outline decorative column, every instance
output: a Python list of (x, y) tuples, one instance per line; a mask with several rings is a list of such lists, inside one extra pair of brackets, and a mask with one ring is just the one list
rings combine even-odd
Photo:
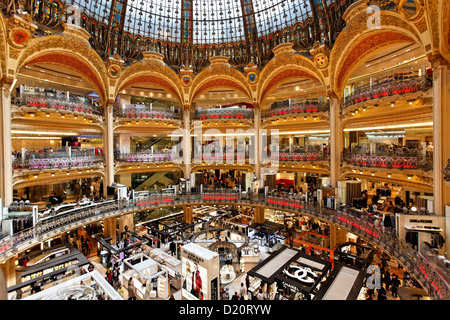
[(329, 92), (328, 94), (330, 102), (330, 145), (329, 150), (330, 156), (330, 170), (331, 186), (335, 188), (337, 187), (337, 183), (340, 177), (340, 167), (341, 153), (343, 150), (343, 128), (341, 128), (339, 113), (339, 109), (340, 107), (338, 98), (334, 92)]
[(104, 112), (105, 124), (103, 140), (105, 159), (105, 168), (106, 166), (105, 175), (106, 179), (104, 189), (104, 195), (106, 199), (107, 186), (111, 186), (114, 181), (114, 144), (113, 146), (114, 136), (113, 132), (114, 130), (113, 105), (113, 101), (109, 101), (107, 105), (104, 108)]
[(440, 54), (427, 57), (432, 64), (433, 70), (433, 143), (434, 147), (433, 156), (433, 173), (434, 195), (434, 213), (439, 216), (445, 215), (445, 205), (450, 205), (450, 188), (446, 183), (443, 171), (446, 167), (450, 157), (450, 115), (448, 111), (450, 101), (449, 99), (450, 95), (448, 87), (450, 83), (448, 65), (447, 61)]
[(264, 214), (265, 208), (263, 207), (255, 207), (254, 212), (254, 222), (259, 224), (263, 224), (265, 222), (265, 218)]
[(0, 196), (3, 200), (4, 206), (8, 206), (12, 203), (13, 197), (12, 176), (13, 178), (12, 161), (12, 151), (11, 128), (11, 99), (10, 92), (12, 84), (14, 80), (11, 78), (4, 77), (0, 82), (0, 103), (1, 107), (0, 118), (0, 190)]
[(183, 206), (183, 222), (184, 222), (188, 224), (192, 224), (193, 220), (193, 206)]
[(189, 106), (185, 106), (184, 110), (183, 111), (183, 127), (184, 131), (183, 138), (183, 168), (184, 176), (185, 180), (190, 178), (191, 170), (191, 155), (192, 151), (191, 144), (191, 135), (190, 137), (191, 129), (191, 123), (190, 110)]
[(110, 237), (111, 239), (111, 244), (115, 244), (117, 240), (116, 235), (116, 217), (111, 217), (113, 218), (107, 218), (103, 220), (103, 233), (106, 237)]
[(253, 141), (255, 143), (253, 147), (254, 157), (254, 164), (255, 176), (257, 180), (260, 180), (261, 168), (261, 152), (262, 142), (260, 134), (261, 120), (261, 111), (259, 107), (260, 106), (254, 105), (254, 127), (255, 137)]
[[(0, 279), (0, 285), (6, 285), (6, 287), (10, 287), (16, 284), (17, 284), (16, 276), (15, 263), (15, 259), (14, 257), (7, 260), (3, 263), (0, 263), (0, 269), (3, 274), (4, 279), (1, 279), (1, 276)], [(2, 291), (1, 287), (0, 289), (0, 293)], [(4, 280), (4, 282), (2, 281), (1, 280)]]
[(346, 240), (346, 231), (335, 225), (330, 225), (330, 237), (329, 235), (330, 241), (330, 248), (333, 249), (338, 245), (344, 243)]

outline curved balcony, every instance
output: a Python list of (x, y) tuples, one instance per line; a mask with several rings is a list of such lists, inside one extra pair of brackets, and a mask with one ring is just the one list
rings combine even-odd
[(272, 103), (270, 109), (263, 112), (262, 117), (265, 118), (292, 116), (304, 114), (319, 113), (329, 112), (330, 108), (330, 104), (329, 101), (323, 102), (318, 101), (320, 100), (311, 100), (299, 102), (292, 102), (289, 100), (285, 100), (283, 101), (279, 101)]
[(135, 163), (159, 163), (170, 162), (174, 159), (173, 155), (171, 151), (167, 152), (155, 153), (131, 153), (115, 154), (115, 161), (117, 162), (130, 164)]
[(450, 300), (450, 290), (448, 273), (442, 273), (425, 255), (414, 250), (405, 242), (381, 226), (376, 224), (366, 215), (355, 215), (351, 212), (339, 211), (313, 205), (293, 196), (244, 194), (233, 190), (221, 190), (217, 192), (209, 189), (208, 193), (168, 194), (154, 194), (148, 197), (130, 201), (122, 200), (118, 201), (114, 200), (104, 201), (91, 206), (78, 208), (54, 217), (50, 217), (34, 226), (10, 236), (3, 237), (0, 241), (0, 261), (5, 261), (18, 253), (51, 237), (56, 236), (62, 232), (96, 221), (111, 217), (143, 210), (149, 210), (156, 209), (162, 206), (173, 206), (196, 205), (212, 203), (217, 204), (225, 204), (262, 206), (278, 210), (283, 210), (302, 215), (306, 214), (344, 228), (372, 243), (397, 259), (428, 292), (433, 299), (440, 300)]
[(362, 167), (397, 169), (415, 169), (429, 171), (433, 169), (433, 155), (428, 155), (413, 153), (400, 153), (396, 154), (388, 153), (357, 153), (345, 152), (342, 154), (343, 162), (352, 165)]
[(122, 108), (115, 106), (114, 108), (113, 115), (116, 117), (128, 119), (139, 120), (152, 120), (156, 121), (161, 120), (181, 120), (183, 114), (177, 109), (169, 110), (152, 108), (152, 107), (144, 105), (126, 105), (126, 107)]
[(211, 120), (209, 121), (228, 120), (249, 120), (254, 118), (254, 114), (252, 109), (232, 108), (210, 108), (212, 109), (200, 110), (196, 110), (191, 117), (195, 120), (200, 120), (204, 121)]
[(51, 112), (73, 113), (75, 115), (89, 115), (102, 116), (102, 110), (96, 105), (87, 103), (78, 98), (72, 97), (69, 100), (57, 98), (56, 94), (50, 93), (35, 95), (24, 95), (21, 97), (16, 97), (12, 99), (12, 104), (20, 108), (27, 108), (34, 111), (41, 111), (46, 113)]
[(65, 151), (53, 152), (48, 152), (26, 153), (25, 157), (16, 157), (13, 162), (13, 167), (14, 171), (33, 170), (60, 169), (65, 169), (93, 167), (103, 165), (104, 161), (104, 154), (95, 154), (95, 152), (91, 150), (84, 151), (82, 150), (73, 150), (69, 156)]
[(368, 101), (396, 95), (400, 95), (410, 93), (429, 90), (433, 85), (432, 76), (408, 77), (409, 78), (398, 79), (394, 76), (382, 80), (382, 83), (373, 84), (372, 86), (368, 85), (358, 88), (352, 93), (347, 96), (343, 99), (343, 108), (345, 108)]

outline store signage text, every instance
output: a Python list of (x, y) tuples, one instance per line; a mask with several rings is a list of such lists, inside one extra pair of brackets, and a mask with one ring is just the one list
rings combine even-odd
[(414, 219), (410, 219), (409, 222), (412, 223), (433, 223), (433, 220), (428, 220)]

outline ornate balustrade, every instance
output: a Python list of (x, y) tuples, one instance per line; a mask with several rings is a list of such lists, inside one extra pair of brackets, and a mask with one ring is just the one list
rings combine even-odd
[(329, 101), (323, 102), (315, 101), (311, 101), (296, 103), (290, 103), (288, 99), (285, 101), (276, 102), (271, 105), (270, 110), (264, 111), (262, 115), (263, 118), (268, 118), (280, 116), (284, 116), (304, 114), (324, 112), (329, 112), (330, 108)]
[(50, 169), (60, 169), (76, 167), (91, 167), (103, 164), (104, 160), (104, 154), (84, 154), (86, 153), (75, 154), (69, 157), (65, 152), (58, 152), (54, 153), (48, 153), (36, 154), (37, 157), (17, 158), (13, 161), (13, 170), (22, 170), (26, 169), (31, 170), (39, 169), (37, 170)]
[[(278, 160), (281, 161), (288, 161), (286, 162), (295, 161), (323, 161), (328, 160), (329, 156), (320, 152), (311, 151), (311, 152), (307, 151), (305, 152), (279, 152), (278, 154)], [(275, 158), (277, 155), (272, 155), (271, 158), (272, 160), (276, 160)]]
[(395, 169), (411, 169), (432, 170), (433, 166), (433, 157), (430, 155), (426, 155), (413, 153), (385, 154), (356, 153), (355, 153), (345, 152), (343, 154), (343, 160), (346, 164), (363, 167), (371, 167)]
[(440, 272), (420, 253), (412, 249), (407, 243), (395, 236), (393, 232), (375, 224), (367, 215), (357, 215), (350, 211), (337, 211), (327, 208), (315, 206), (296, 197), (283, 195), (260, 195), (241, 193), (234, 190), (226, 190), (222, 189), (218, 191), (210, 190), (202, 193), (174, 194), (156, 194), (131, 201), (121, 200), (111, 200), (98, 203), (94, 206), (72, 210), (70, 213), (48, 218), (33, 227), (15, 234), (11, 237), (7, 236), (0, 240), (0, 262), (15, 256), (19, 252), (39, 243), (50, 237), (54, 237), (62, 232), (96, 221), (110, 217), (131, 213), (141, 210), (150, 210), (165, 206), (201, 205), (209, 203), (260, 206), (288, 211), (302, 215), (306, 214), (342, 227), (363, 238), (384, 250), (397, 259), (428, 292), (432, 299), (443, 300), (450, 300), (450, 290), (448, 277)]
[(254, 116), (252, 109), (244, 109), (226, 108), (222, 109), (218, 108), (212, 108), (205, 110), (196, 110), (193, 114), (193, 119), (196, 120), (237, 120), (252, 119)]
[(173, 153), (169, 152), (161, 153), (130, 153), (116, 154), (115, 157), (115, 161), (120, 162), (131, 163), (135, 163), (162, 162), (169, 162), (173, 160)]
[(102, 116), (102, 110), (97, 106), (80, 101), (76, 99), (70, 100), (59, 99), (55, 97), (46, 95), (23, 95), (22, 99), (21, 97), (14, 97), (12, 103), (18, 107), (26, 107), (35, 108), (43, 110), (45, 109), (49, 111), (68, 111), (76, 114), (77, 113), (93, 115)]
[(127, 105), (126, 108), (115, 107), (113, 112), (114, 116), (118, 117), (131, 119), (132, 118), (139, 118), (149, 120), (181, 120), (181, 112), (175, 111), (166, 110), (154, 109), (148, 106), (142, 105)]
[(395, 79), (381, 83), (372, 85), (373, 86), (368, 85), (358, 88), (352, 93), (347, 96), (343, 99), (343, 109), (366, 101), (383, 98), (384, 97), (416, 92), (421, 91), (426, 91), (432, 87), (433, 83), (431, 76), (420, 77), (413, 77), (402, 79)]

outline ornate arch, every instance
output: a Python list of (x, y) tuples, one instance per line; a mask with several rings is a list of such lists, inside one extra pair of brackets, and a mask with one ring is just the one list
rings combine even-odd
[(368, 15), (366, 11), (367, 7), (364, 3), (356, 3), (352, 10), (346, 12), (347, 28), (342, 31), (337, 39), (330, 55), (330, 83), (331, 87), (336, 93), (341, 98), (345, 84), (351, 74), (361, 63), (367, 56), (383, 50), (392, 45), (403, 42), (412, 42), (417, 43), (426, 51), (423, 43), (415, 25), (407, 21), (399, 13), (388, 11), (380, 11), (380, 26), (369, 28), (367, 21)]
[(259, 75), (259, 80), (257, 92), (258, 103), (260, 106), (269, 93), (273, 91), (278, 85), (287, 80), (302, 78), (308, 78), (316, 80), (323, 85), (325, 90), (325, 80), (321, 72), (317, 68), (311, 60), (297, 53), (292, 48), (291, 42), (286, 44), (282, 44), (273, 49), (275, 56), (264, 68)]
[(150, 83), (153, 85), (163, 89), (174, 95), (178, 102), (183, 106), (183, 90), (178, 77), (173, 70), (166, 66), (163, 62), (158, 59), (144, 59), (143, 61), (135, 63), (130, 66), (125, 68), (118, 79), (117, 84), (115, 88), (114, 97), (117, 97), (118, 93), (122, 90), (135, 84), (142, 83)]
[(108, 86), (107, 71), (103, 61), (98, 55), (90, 46), (87, 40), (72, 34), (64, 34), (62, 35), (52, 35), (33, 39), (25, 50), (22, 51), (19, 57), (15, 73), (17, 74), (23, 66), (38, 63), (48, 63), (52, 64), (63, 65), (79, 72), (84, 79), (93, 85), (99, 95), (101, 103), (106, 103), (108, 96)]
[(211, 65), (199, 73), (193, 80), (189, 90), (189, 104), (191, 104), (198, 95), (213, 88), (231, 88), (243, 93), (251, 99), (252, 97), (252, 90), (245, 76), (240, 72), (230, 66), (227, 62), (228, 58), (218, 56), (211, 58)]

